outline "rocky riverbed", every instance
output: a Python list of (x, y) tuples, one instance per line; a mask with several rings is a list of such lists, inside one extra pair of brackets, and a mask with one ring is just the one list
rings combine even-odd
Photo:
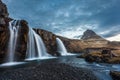
[(42, 64), (26, 67), (22, 68), (14, 69), (7, 70), (0, 72), (0, 80), (97, 80), (96, 76), (92, 73), (93, 72), (87, 69), (74, 67), (73, 67), (67, 64), (63, 63), (40, 63)]

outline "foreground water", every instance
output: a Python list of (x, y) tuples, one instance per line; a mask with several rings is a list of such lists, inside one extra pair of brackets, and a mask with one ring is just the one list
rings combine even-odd
[(72, 66), (77, 67), (81, 67), (89, 69), (93, 71), (97, 77), (101, 80), (112, 80), (109, 74), (109, 71), (112, 70), (120, 71), (120, 65), (116, 64), (109, 64), (99, 63), (101, 64), (95, 63), (89, 63), (84, 60), (85, 59), (80, 58), (76, 58), (76, 56), (63, 56), (65, 57), (54, 58), (43, 60), (39, 60), (29, 61), (25, 61), (23, 64), (11, 66), (0, 66), (0, 72), (11, 69), (14, 69), (26, 67), (37, 65), (43, 63), (50, 63), (54, 62), (59, 63), (65, 63)]

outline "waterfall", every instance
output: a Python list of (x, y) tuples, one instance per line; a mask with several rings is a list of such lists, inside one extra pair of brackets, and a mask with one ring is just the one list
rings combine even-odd
[[(45, 59), (54, 58), (56, 57), (53, 57), (47, 53), (46, 48), (41, 38), (33, 29), (29, 27), (28, 40), (27, 47), (26, 56), (26, 60), (41, 59)], [(17, 43), (19, 33), (18, 33), (21, 26), (20, 24), (20, 20), (14, 20), (9, 22), (9, 26), (10, 36), (8, 46), (7, 55), (6, 59), (7, 57), (7, 62), (0, 65), (2, 66), (6, 66), (20, 64), (24, 62), (15, 62), (14, 57), (15, 59), (15, 55)]]
[(57, 38), (56, 39), (57, 46), (57, 50), (60, 54), (61, 53), (62, 56), (67, 56), (70, 55), (68, 56), (73, 55), (78, 55), (76, 54), (68, 53), (67, 50), (64, 45), (61, 39)]
[(7, 66), (11, 65), (20, 64), (20, 62), (16, 62), (14, 61), (15, 55), (14, 57), (17, 43), (18, 34), (20, 27), (20, 20), (14, 20), (9, 22), (9, 26), (10, 36), (8, 46), (7, 54), (6, 57), (7, 55), (6, 59), (6, 63), (3, 63), (2, 66)]
[(68, 55), (67, 51), (62, 41), (58, 38), (56, 38), (57, 46), (57, 50), (60, 54), (61, 52), (61, 55)]
[(10, 22), (9, 23), (10, 37), (8, 47), (8, 51), (7, 55), (8, 53), (8, 58), (7, 62), (14, 62), (14, 58), (16, 46), (18, 34), (19, 29), (20, 25), (20, 21), (18, 20), (19, 21), (15, 20), (14, 20)]
[(41, 59), (50, 58), (50, 56), (47, 52), (44, 44), (40, 36), (31, 28), (29, 28), (28, 39), (27, 49), (26, 56), (27, 61), (28, 60)]

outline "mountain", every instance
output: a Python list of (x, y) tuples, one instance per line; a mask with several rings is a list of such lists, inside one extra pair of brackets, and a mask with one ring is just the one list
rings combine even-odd
[(94, 31), (88, 29), (82, 34), (84, 35), (80, 38), (83, 40), (85, 40), (94, 39), (103, 40), (103, 38), (95, 33)]

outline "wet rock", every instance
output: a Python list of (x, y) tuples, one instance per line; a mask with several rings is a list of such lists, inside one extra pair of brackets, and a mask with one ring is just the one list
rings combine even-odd
[(16, 55), (17, 59), (15, 60), (24, 60), (26, 55), (27, 46), (28, 38), (28, 34), (29, 30), (27, 21), (23, 20), (21, 20), (20, 23), (21, 26), (18, 33), (18, 37), (16, 49)]
[[(19, 33), (18, 37), (17, 44), (15, 52), (15, 58), (16, 56), (15, 60), (19, 60), (17, 61), (25, 59), (26, 52), (27, 46), (27, 42), (28, 30), (28, 26), (26, 21), (25, 20), (21, 20), (20, 23), (21, 26), (18, 33)], [(9, 24), (8, 26), (6, 25), (0, 25), (0, 63), (2, 63), (6, 61), (7, 56), (9, 53), (8, 48), (10, 47), (8, 46), (9, 42), (10, 35)]]
[(98, 55), (94, 55), (88, 54), (87, 56), (86, 54), (85, 60), (89, 62), (97, 62), (100, 63), (98, 62), (103, 62), (102, 59), (102, 55), (101, 57), (98, 53)]
[(110, 74), (113, 80), (119, 80), (120, 78), (120, 72), (116, 71), (110, 71)]

